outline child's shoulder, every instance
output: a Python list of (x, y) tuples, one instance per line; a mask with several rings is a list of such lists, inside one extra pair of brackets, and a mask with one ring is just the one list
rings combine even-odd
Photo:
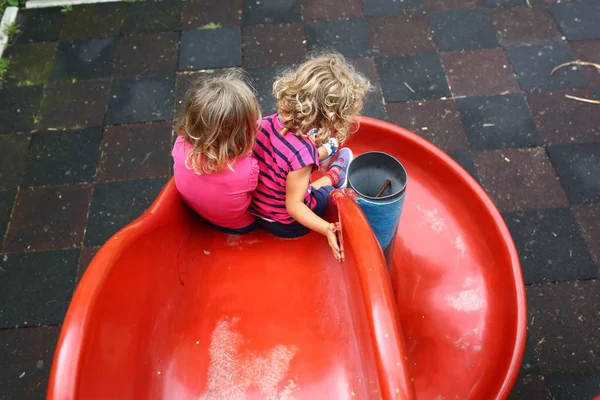
[(268, 129), (274, 132), (277, 132), (281, 129), (278, 129), (280, 124), (279, 123), (277, 114), (271, 114), (273, 115), (263, 116), (263, 117), (260, 121), (260, 127)]
[(185, 141), (181, 135), (177, 135), (176, 139), (173, 145), (172, 151), (172, 155), (175, 156), (180, 152), (185, 149), (186, 145), (189, 146)]

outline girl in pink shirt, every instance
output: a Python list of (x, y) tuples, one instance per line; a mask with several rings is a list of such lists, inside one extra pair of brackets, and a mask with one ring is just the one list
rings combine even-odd
[(257, 129), (256, 121), (261, 119), (260, 109), (254, 93), (244, 80), (241, 72), (235, 71), (224, 75), (198, 80), (187, 95), (184, 110), (180, 116), (176, 130), (178, 135), (172, 151), (174, 162), (174, 175), (176, 187), (182, 198), (189, 206), (216, 228), (227, 233), (246, 233), (259, 228), (254, 216), (247, 211), (251, 201), (251, 192), (256, 188), (259, 174), (259, 166), (251, 154)]

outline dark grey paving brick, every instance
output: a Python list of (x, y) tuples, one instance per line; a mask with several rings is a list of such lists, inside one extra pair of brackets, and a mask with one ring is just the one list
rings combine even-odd
[(513, 71), (507, 58), (502, 49), (486, 49), (482, 50), (440, 53), (440, 56), (447, 74), (448, 82), (455, 97), (469, 96), (486, 96), (519, 92), (519, 87)]
[(541, 4), (530, 7), (524, 5), (513, 7), (508, 7), (498, 8), (490, 11), (490, 18), (497, 31), (500, 42), (504, 47), (537, 44), (544, 44), (558, 42), (562, 41), (562, 35), (556, 23), (545, 5)]
[(24, 43), (39, 42), (56, 41), (59, 39), (62, 28), (65, 15), (59, 7), (54, 7), (50, 8), (26, 9), (20, 9), (15, 22), (20, 31), (16, 39), (16, 43)]
[(485, 10), (459, 10), (453, 11), (427, 14), (436, 44), (440, 51), (454, 51), (472, 49), (494, 48), (499, 46), (494, 27), (492, 25)]
[(45, 84), (48, 80), (52, 71), (56, 47), (56, 42), (44, 42), (18, 45), (11, 46), (7, 48), (3, 56), (11, 59), (6, 78), (6, 82), (7, 86), (24, 86), (41, 85)]
[(177, 69), (179, 44), (179, 32), (159, 32), (161, 33), (138, 35), (133, 35), (122, 37), (119, 41), (117, 52), (117, 59), (115, 69), (115, 76), (125, 77), (163, 75), (171, 73)]
[[(483, 5), (486, 7), (499, 7), (514, 6), (518, 6), (523, 5), (523, 1), (519, 0), (483, 0)], [(545, 0), (529, 0), (529, 3), (533, 5), (534, 4), (543, 4)]]
[(246, 26), (243, 31), (243, 59), (244, 67), (248, 68), (273, 66), (278, 65), (288, 65), (304, 61), (306, 57), (306, 45), (304, 25), (297, 23), (289, 24), (270, 24)]
[(88, 226), (86, 232), (85, 243), (86, 247), (101, 245), (120, 229), (138, 217), (151, 204), (162, 189), (167, 180), (163, 178), (141, 180), (109, 182), (96, 184), (94, 190), (88, 221)]
[(4, 237), (10, 218), (13, 208), (16, 193), (16, 189), (0, 189), (0, 236)]
[(546, 384), (554, 399), (576, 400), (585, 399), (596, 399), (600, 392), (600, 370), (578, 373), (568, 373), (551, 375), (546, 377)]
[(72, 10), (66, 13), (65, 19), (60, 39), (68, 41), (111, 37), (119, 35), (125, 9), (122, 4), (116, 3), (101, 3), (94, 4), (74, 6)]
[(555, 19), (558, 23), (562, 31), (568, 40), (587, 40), (600, 39), (600, 6), (600, 2), (593, 0), (585, 0), (587, 1), (570, 2), (550, 4), (549, 7)]
[(387, 114), (386, 109), (384, 104), (380, 102), (379, 103), (375, 102), (369, 102), (363, 105), (363, 109), (361, 114), (366, 116), (382, 120), (387, 120)]
[(478, 151), (474, 152), (474, 158), (481, 184), (501, 211), (514, 211), (532, 209), (566, 207), (568, 203), (567, 197), (563, 190), (557, 175), (543, 147), (536, 147), (532, 148), (512, 148), (497, 150)]
[(525, 373), (526, 372), (521, 372), (515, 383), (512, 391), (507, 400), (553, 400), (548, 389), (545, 384), (545, 379), (543, 376)]
[(592, 256), (597, 264), (600, 266), (600, 222), (600, 204), (593, 205), (574, 206), (574, 212), (578, 223)]
[(574, 59), (567, 44), (561, 43), (549, 45), (538, 45), (508, 48), (506, 52), (516, 74), (522, 89), (527, 91), (536, 90), (548, 90), (570, 88), (582, 88), (588, 86), (588, 80), (580, 69), (562, 68), (551, 75), (550, 74), (554, 67), (566, 62), (573, 61)]
[(348, 20), (337, 20), (307, 23), (305, 26), (307, 44), (309, 51), (325, 49), (334, 49), (347, 57), (365, 57), (371, 54), (371, 46), (367, 32), (365, 19), (350, 19)]
[(420, 0), (423, 6), (427, 12), (434, 12), (449, 11), (463, 9), (470, 9), (479, 8), (481, 5), (481, 0)]
[(548, 152), (550, 157), (557, 170), (561, 183), (565, 189), (571, 204), (585, 204), (600, 203), (600, 143), (587, 143), (585, 144), (577, 144), (548, 146)]
[(242, 0), (186, 0), (183, 7), (182, 20), (182, 29), (192, 29), (215, 25), (219, 25), (223, 27), (240, 25), (242, 14)]
[(124, 78), (113, 81), (113, 86), (111, 91), (106, 119), (107, 124), (116, 124), (144, 122), (166, 120), (171, 120), (173, 115), (173, 101), (175, 85), (175, 79), (171, 76), (164, 77), (151, 77), (132, 79)]
[(321, 20), (328, 20), (352, 18), (358, 18), (363, 16), (362, 4), (362, 0), (301, 0), (303, 20), (306, 22)]
[(25, 169), (30, 141), (30, 134), (16, 134), (14, 135), (0, 135), (0, 188), (13, 188), (18, 186), (21, 182)]
[[(551, 374), (578, 373), (600, 370), (600, 360), (597, 356), (597, 350), (600, 345), (600, 336), (596, 333), (600, 324), (600, 314), (597, 309), (600, 299), (600, 280), (589, 280), (587, 281), (564, 282), (557, 284), (547, 284), (533, 285), (526, 288), (529, 312), (530, 316), (529, 333), (534, 344), (536, 359), (540, 366), (541, 373), (546, 377)], [(555, 398), (568, 399), (584, 399), (592, 397), (560, 397), (555, 384), (561, 381), (570, 381), (569, 379), (549, 379), (546, 383), (552, 394)], [(583, 381), (578, 382), (583, 385)]]
[(121, 29), (121, 34), (147, 33), (179, 30), (181, 26), (182, 0), (147, 0), (143, 1), (131, 2), (125, 5), (126, 8)]
[(91, 185), (64, 185), (60, 186), (51, 186), (24, 188), (19, 188), (10, 225), (4, 241), (2, 250), (7, 252), (38, 251), (68, 249), (80, 246), (83, 239), (89, 205), (91, 190)]
[(29, 87), (11, 88), (4, 88), (0, 87), (0, 121), (3, 121), (0, 125), (0, 134), (11, 133), (25, 132), (34, 128), (38, 121), (38, 114), (43, 92), (43, 86), (27, 86)]
[(0, 283), (0, 328), (9, 328), (42, 325), (55, 325), (61, 323), (68, 306), (74, 289), (79, 255), (79, 250), (64, 250), (60, 251), (39, 252), (20, 254), (5, 254), (0, 256), (2, 268)]
[(241, 36), (241, 29), (237, 26), (232, 27), (215, 29), (186, 30), (182, 32), (181, 41), (181, 49), (179, 57), (179, 70), (207, 69), (220, 68), (238, 66), (242, 65)]
[(385, 56), (407, 55), (411, 54), (422, 53), (435, 52), (436, 48), (429, 27), (429, 23), (425, 14), (417, 13), (407, 13), (407, 14), (379, 17), (369, 17), (367, 21), (368, 29), (374, 55)]
[(456, 100), (460, 114), (463, 126), (473, 149), (479, 150), (509, 147), (525, 147), (541, 145), (542, 140), (537, 131), (533, 120), (530, 115), (528, 107), (522, 94), (509, 94), (493, 96), (460, 98)]
[[(569, 42), (570, 49), (575, 59), (588, 61), (593, 63), (600, 64), (600, 40), (588, 40), (586, 41), (573, 41)], [(596, 68), (592, 66), (582, 66), (581, 68), (590, 82), (591, 86), (600, 87), (600, 71)]]
[(80, 183), (83, 182), (90, 182), (94, 179), (96, 163), (102, 131), (100, 127), (77, 130), (55, 131), (42, 131), (33, 133), (26, 172), (22, 184), (26, 186)]
[(45, 97), (42, 108), (40, 126), (46, 128), (74, 127), (95, 126), (102, 126), (104, 121), (108, 104), (110, 88), (110, 79), (105, 79), (83, 80), (72, 83), (70, 82), (49, 84), (46, 88)]
[(275, 112), (275, 100), (272, 94), (272, 88), (275, 78), (283, 72), (286, 67), (282, 66), (272, 67), (248, 68), (247, 71), (252, 85), (256, 91), (256, 94), (262, 111), (265, 116)]
[(450, 153), (450, 156), (466, 170), (474, 179), (478, 181), (479, 179), (475, 165), (473, 159), (473, 154), (469, 151), (464, 151), (462, 152)]
[(429, 101), (415, 101), (399, 103), (388, 103), (386, 104), (390, 122), (408, 129), (431, 142), (446, 152), (462, 152), (470, 150), (469, 145), (462, 126), (457, 106), (454, 100), (431, 100)]
[(99, 251), (100, 247), (96, 246), (91, 248), (82, 248), (81, 251), (78, 268), (78, 273), (77, 282), (81, 282), (80, 281), (88, 267), (91, 262), (98, 251)]
[(261, 0), (259, 1), (244, 1), (243, 14), (243, 21), (244, 25), (261, 24), (301, 22), (301, 8), (298, 0)]
[(20, 400), (41, 399), (45, 398), (48, 378), (53, 358), (54, 351), (60, 332), (60, 327), (40, 327), (25, 329), (9, 329), (0, 331), (0, 358), (4, 366), (0, 370), (0, 385), (3, 389), (2, 398), (8, 400)]
[(537, 127), (546, 144), (562, 144), (600, 141), (600, 113), (598, 113), (597, 105), (571, 99), (565, 95), (575, 96), (581, 98), (593, 99), (594, 95), (592, 89), (573, 89), (571, 90), (533, 92), (527, 93), (526, 98)]
[(171, 121), (147, 124), (123, 125), (106, 127), (102, 136), (101, 154), (98, 166), (97, 181), (105, 180), (136, 179), (167, 176), (169, 171), (169, 167), (173, 162), (170, 154), (172, 125)]
[(426, 99), (437, 99), (450, 96), (450, 92), (442, 66), (438, 55), (434, 53), (425, 53), (410, 56), (377, 58), (376, 61), (384, 95), (386, 102), (391, 102)]
[[(540, 374), (540, 369), (536, 359), (536, 355), (535, 344), (529, 334), (526, 339), (526, 345), (521, 367), (520, 375), (527, 374)], [(532, 310), (528, 310), (528, 325), (535, 321), (535, 317), (529, 312)]]
[(419, 0), (363, 0), (363, 8), (365, 16), (378, 16), (400, 14), (409, 11), (422, 11), (422, 6)]
[(57, 80), (65, 80), (108, 77), (113, 73), (114, 60), (116, 51), (117, 39), (113, 38), (99, 39), (82, 41), (64, 42), (59, 42), (52, 74), (52, 79)]
[(354, 67), (357, 72), (361, 74), (369, 80), (372, 87), (366, 95), (364, 100), (365, 104), (374, 103), (382, 103), (382, 97), (383, 97), (379, 75), (377, 70), (377, 66), (373, 58), (357, 58), (348, 60)]
[(525, 283), (551, 282), (599, 277), (600, 273), (597, 266), (593, 261), (578, 227), (572, 211), (568, 208), (524, 211), (503, 214), (510, 230), (518, 250), (521, 260)]

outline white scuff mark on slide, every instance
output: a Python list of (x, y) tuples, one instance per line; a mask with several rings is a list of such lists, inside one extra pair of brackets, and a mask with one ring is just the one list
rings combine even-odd
[(463, 237), (459, 235), (455, 238), (454, 245), (454, 246), (458, 252), (460, 258), (464, 258), (464, 257), (466, 253), (466, 246), (462, 238)]
[(471, 349), (474, 351), (479, 351), (482, 349), (480, 344), (482, 335), (481, 334), (481, 330), (478, 328), (473, 328), (466, 331), (459, 339), (454, 342), (454, 346), (462, 350), (467, 350)]
[(236, 247), (240, 245), (242, 241), (241, 235), (237, 234), (228, 234), (226, 240), (226, 244), (227, 246)]
[(484, 305), (485, 301), (480, 296), (477, 289), (467, 289), (469, 290), (464, 290), (457, 293), (445, 296), (445, 301), (449, 306), (458, 311), (468, 312), (472, 312), (480, 310)]
[(433, 231), (438, 233), (443, 231), (445, 227), (445, 223), (443, 218), (437, 214), (439, 214), (438, 210), (434, 209), (429, 210), (417, 204), (417, 209), (423, 213), (425, 218), (421, 224), (426, 223), (430, 226)]
[(234, 329), (240, 318), (221, 318), (212, 334), (211, 343), (209, 348), (210, 362), (208, 373), (206, 393), (199, 400), (215, 400), (238, 399), (246, 398), (247, 393), (250, 388), (256, 388), (265, 399), (272, 400), (293, 400), (292, 390), (298, 390), (295, 381), (290, 381), (279, 394), (278, 387), (288, 372), (290, 363), (298, 349), (294, 346), (278, 345), (266, 351), (246, 352), (239, 353), (239, 347), (244, 341), (242, 335)]

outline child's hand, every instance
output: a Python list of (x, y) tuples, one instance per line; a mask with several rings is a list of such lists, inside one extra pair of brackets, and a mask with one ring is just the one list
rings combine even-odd
[(330, 246), (336, 259), (336, 260), (343, 261), (344, 259), (344, 255), (343, 248), (339, 245), (338, 240), (337, 233), (338, 229), (335, 223), (329, 223), (326, 234), (327, 239)]

